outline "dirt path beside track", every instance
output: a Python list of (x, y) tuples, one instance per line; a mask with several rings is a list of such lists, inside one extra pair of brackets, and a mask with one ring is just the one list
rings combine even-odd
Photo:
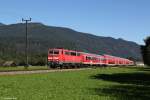
[(78, 69), (56, 69), (44, 70), (40, 70), (26, 71), (16, 71), (4, 72), (0, 72), (0, 75), (10, 75), (23, 74), (30, 74), (39, 73), (43, 73), (56, 72), (70, 71), (76, 71), (81, 70), (92, 69), (90, 68), (82, 68)]

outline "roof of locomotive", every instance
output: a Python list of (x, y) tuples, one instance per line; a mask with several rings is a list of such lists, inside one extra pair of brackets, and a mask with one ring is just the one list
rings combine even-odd
[(71, 50), (62, 48), (49, 48), (49, 50), (61, 50), (73, 52), (81, 52), (76, 50)]

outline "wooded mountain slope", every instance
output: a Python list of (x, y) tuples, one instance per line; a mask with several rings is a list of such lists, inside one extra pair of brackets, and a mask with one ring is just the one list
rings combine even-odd
[[(53, 48), (57, 47), (61, 48), (72, 49), (87, 52), (99, 54), (110, 54), (115, 56), (126, 57), (132, 57), (137, 59), (141, 59), (140, 48), (140, 46), (134, 42), (128, 41), (121, 39), (116, 39), (109, 37), (96, 36), (91, 34), (79, 32), (76, 31), (68, 28), (58, 27), (49, 26), (39, 23), (29, 23), (28, 27), (29, 49), (29, 55), (33, 57), (34, 56), (39, 55), (38, 57), (42, 55), (42, 57), (46, 57), (48, 48)], [(24, 51), (25, 47), (25, 24), (18, 23), (18, 24), (5, 25), (1, 23), (0, 24), (0, 53), (1, 59), (19, 59), (23, 58)]]

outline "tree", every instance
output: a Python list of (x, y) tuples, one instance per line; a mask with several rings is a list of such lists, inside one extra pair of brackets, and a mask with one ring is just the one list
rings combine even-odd
[(144, 40), (145, 44), (146, 45), (142, 45), (141, 48), (143, 59), (143, 60), (145, 64), (150, 66), (150, 36), (148, 37)]

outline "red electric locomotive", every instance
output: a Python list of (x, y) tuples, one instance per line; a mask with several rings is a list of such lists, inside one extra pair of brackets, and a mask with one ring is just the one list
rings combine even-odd
[(56, 66), (62, 67), (62, 65), (67, 65), (65, 66), (70, 65), (68, 66), (72, 65), (76, 65), (76, 66), (81, 64), (82, 62), (82, 53), (81, 53), (77, 51), (62, 49), (57, 49), (53, 48), (55, 49), (49, 49), (48, 54), (48, 65), (50, 65), (52, 67), (58, 67)]

